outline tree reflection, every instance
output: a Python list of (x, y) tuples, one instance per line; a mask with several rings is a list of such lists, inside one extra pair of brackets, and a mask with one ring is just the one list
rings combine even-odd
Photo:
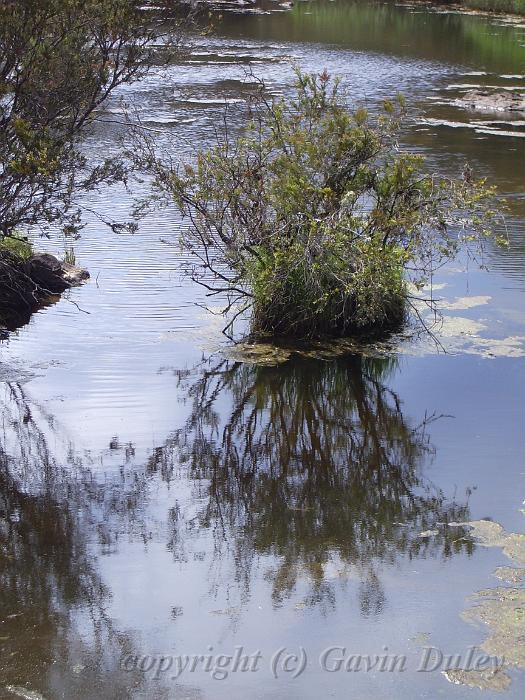
[[(127, 698), (129, 686), (139, 687), (142, 681), (138, 674), (123, 671), (119, 666), (122, 656), (134, 650), (133, 637), (116, 629), (106, 610), (109, 593), (98, 574), (95, 545), (100, 544), (100, 531), (96, 522), (105, 522), (106, 532), (118, 532), (117, 520), (130, 516), (134, 497), (143, 490), (140, 485), (130, 489), (123, 481), (117, 490), (96, 482), (92, 474), (73, 453), (69, 444), (61, 445), (55, 429), (54, 419), (28, 399), (21, 384), (4, 385), (2, 401), (2, 426), (0, 436), (0, 687), (1, 697), (11, 697), (6, 688), (13, 685), (26, 697), (33, 696), (35, 689), (53, 697), (82, 698)], [(64, 452), (60, 463), (54, 452)], [(92, 542), (93, 531), (99, 536)]]
[[(122, 535), (128, 544), (162, 540), (179, 563), (176, 573), (196, 582), (202, 571), (193, 564), (212, 556), (208, 582), (215, 596), (230, 600), (232, 562), (235, 593), (245, 600), (262, 574), (270, 583), (275, 606), (300, 590), (306, 605), (335, 606), (337, 586), (354, 581), (364, 617), (379, 614), (385, 605), (384, 568), (402, 557), (447, 557), (473, 544), (462, 528), (446, 525), (469, 520), (468, 502), (451, 502), (424, 477), (424, 467), (434, 456), (427, 429), (430, 417), (416, 424), (404, 416), (400, 399), (386, 384), (394, 362), (350, 357), (330, 361), (302, 359), (276, 367), (261, 367), (213, 358), (195, 370), (176, 374), (189, 413), (185, 424), (143, 459), (130, 444), (111, 438), (107, 452), (95, 456), (104, 469), (113, 468), (104, 478), (94, 470), (94, 460), (71, 446), (53, 417), (29, 399), (21, 385), (5, 385), (0, 436), (0, 663), (0, 689), (8, 684), (36, 690), (49, 697), (130, 697), (131, 689), (144, 688), (145, 697), (168, 697), (171, 689), (149, 685), (148, 678), (119, 670), (121, 656), (136, 651), (136, 634), (118, 630), (107, 609), (110, 595), (100, 575), (100, 556), (114, 554)], [(168, 504), (168, 528), (159, 516), (159, 502)], [(142, 550), (129, 553), (138, 565), (148, 566)], [(169, 600), (173, 620), (183, 613)]]
[(172, 511), (172, 549), (180, 554), (186, 528), (213, 528), (218, 558), (229, 548), (236, 564), (236, 579), (248, 590), (254, 555), (272, 555), (276, 564), (267, 574), (272, 583), (274, 603), (279, 604), (306, 578), (310, 583), (309, 603), (333, 600), (333, 580), (359, 576), (361, 609), (364, 616), (380, 612), (385, 601), (379, 574), (382, 564), (394, 562), (399, 555), (411, 557), (448, 556), (472, 545), (457, 527), (449, 528), (447, 523), (468, 521), (468, 503), (451, 502), (423, 476), (422, 468), (434, 455), (427, 432), (428, 416), (417, 426), (403, 416), (400, 398), (384, 384), (395, 362), (352, 356), (328, 362), (304, 358), (276, 367), (262, 367), (223, 360), (203, 364), (196, 379), (193, 371), (176, 373), (191, 407), (185, 427), (175, 433), (157, 454), (157, 462), (164, 464), (183, 462), (198, 488), (201, 505), (197, 515), (186, 521), (179, 508)]

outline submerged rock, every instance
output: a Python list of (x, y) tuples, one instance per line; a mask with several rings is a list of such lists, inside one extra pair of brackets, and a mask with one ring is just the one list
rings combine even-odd
[(524, 636), (525, 614), (525, 590), (521, 588), (514, 588), (499, 587), (480, 591), (472, 599), (477, 603), (463, 613), (463, 618), (472, 622), (481, 622), (488, 626), (489, 636), (481, 643), (480, 648), (489, 655), (504, 659), (505, 666), (515, 666), (519, 668), (525, 668), (525, 651)]
[(494, 572), (494, 576), (507, 583), (521, 583), (525, 578), (525, 568), (517, 568), (505, 566), (499, 566)]
[(493, 521), (484, 520), (470, 522), (471, 529), (471, 534), (478, 542), (481, 545), (489, 547), (501, 547), (505, 555), (521, 566), (525, 565), (525, 535), (520, 533), (507, 533), (501, 525)]
[(521, 111), (525, 112), (525, 94), (517, 92), (505, 91), (496, 92), (487, 90), (470, 90), (462, 97), (455, 101), (460, 106), (485, 111), (492, 112), (496, 111), (501, 112)]

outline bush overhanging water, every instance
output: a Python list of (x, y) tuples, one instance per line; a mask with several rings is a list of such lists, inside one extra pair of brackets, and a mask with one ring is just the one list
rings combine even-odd
[(439, 267), (458, 253), (460, 247), (479, 254), (486, 238), (493, 235), (496, 212), (493, 207), (494, 189), (473, 178), (469, 167), (457, 181), (424, 172), (424, 158), (398, 148), (397, 138), (407, 112), (402, 98), (384, 102), (380, 114), (373, 116), (363, 107), (348, 111), (339, 82), (326, 74), (305, 76), (298, 71), (294, 101), (268, 100), (263, 87), (248, 105), (248, 120), (242, 136), (233, 139), (226, 129), (212, 149), (199, 153), (194, 163), (177, 168), (165, 163), (155, 153), (153, 142), (142, 141), (142, 164), (154, 172), (156, 188), (173, 198), (190, 224), (182, 242), (195, 261), (191, 274), (214, 296), (227, 296), (226, 312), (231, 312), (226, 332), (237, 315), (250, 309), (253, 336), (286, 336), (300, 339), (382, 331), (400, 325), (412, 300), (410, 290), (424, 286)]

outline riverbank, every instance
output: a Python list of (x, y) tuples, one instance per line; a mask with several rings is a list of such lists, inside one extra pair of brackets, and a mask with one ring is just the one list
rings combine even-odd
[(3, 242), (0, 246), (0, 329), (13, 330), (28, 322), (31, 315), (39, 306), (52, 296), (60, 294), (73, 286), (78, 286), (90, 277), (88, 272), (46, 253), (34, 254), (28, 244), (17, 245), (15, 249)]
[[(436, 0), (432, 1), (426, 0), (417, 0), (422, 4), (435, 9), (444, 7), (454, 11), (476, 14), (480, 12), (490, 14), (501, 14), (508, 15), (525, 16), (525, 0), (459, 0), (456, 2), (447, 2), (447, 0)], [(407, 5), (411, 5), (411, 0), (407, 0)]]
[(462, 0), (457, 4), (461, 7), (489, 12), (521, 15), (525, 15), (525, 0)]
[(452, 10), (464, 11), (470, 11), (500, 14), (511, 14), (519, 16), (525, 16), (525, 0), (459, 0), (456, 2), (447, 2), (447, 0), (437, 0), (434, 2), (428, 2), (424, 0), (424, 4), (433, 7), (446, 7)]

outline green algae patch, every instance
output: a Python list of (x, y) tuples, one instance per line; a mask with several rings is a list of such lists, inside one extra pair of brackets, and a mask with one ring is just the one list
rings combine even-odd
[(480, 591), (472, 599), (478, 603), (463, 613), (463, 618), (470, 622), (482, 622), (489, 628), (490, 633), (480, 646), (487, 654), (504, 659), (505, 666), (512, 665), (521, 668), (525, 668), (525, 588), (514, 588), (498, 587)]
[(522, 583), (525, 578), (525, 568), (517, 568), (506, 566), (502, 566), (497, 568), (494, 572), (494, 576), (503, 581), (507, 583), (511, 583), (516, 584)]
[(472, 521), (468, 524), (472, 527), (471, 535), (477, 540), (480, 545), (490, 547), (501, 547), (506, 555), (516, 563), (520, 565), (525, 565), (525, 535), (514, 533), (507, 533), (501, 525), (495, 522), (487, 520)]
[(447, 310), (466, 310), (488, 304), (491, 300), (491, 296), (465, 296), (449, 302), (444, 301), (440, 303), (443, 308)]
[(292, 350), (281, 348), (275, 345), (260, 343), (241, 343), (231, 348), (224, 351), (224, 355), (229, 359), (247, 364), (253, 364), (263, 366), (276, 366), (282, 364), (288, 360), (292, 354)]
[(500, 669), (469, 670), (453, 669), (444, 672), (445, 677), (452, 683), (458, 685), (462, 685), (483, 690), (492, 690), (498, 692), (502, 692), (509, 688), (512, 681), (510, 677), (504, 670)]
[(286, 345), (259, 342), (249, 343), (239, 343), (231, 347), (222, 350), (222, 354), (229, 359), (247, 364), (254, 364), (262, 366), (276, 366), (287, 362), (292, 356), (304, 358), (328, 361), (350, 355), (360, 355), (364, 357), (383, 358), (395, 355), (395, 345), (389, 342), (375, 343), (367, 343), (349, 339), (340, 339), (326, 342), (318, 341), (303, 345), (294, 344)]
[(358, 355), (375, 358), (391, 358), (397, 355), (420, 356), (434, 355), (443, 351), (450, 354), (473, 355), (487, 359), (502, 358), (518, 358), (525, 357), (525, 337), (513, 336), (498, 339), (482, 337), (478, 334), (487, 328), (481, 322), (459, 317), (444, 317), (442, 327), (435, 334), (437, 341), (431, 337), (415, 338), (410, 333), (398, 334), (386, 340), (378, 341), (351, 339), (341, 339), (311, 342), (307, 345), (283, 344), (268, 342), (253, 343), (245, 342), (221, 349), (222, 354), (229, 359), (248, 364), (257, 364), (263, 366), (275, 366), (286, 362), (293, 356), (327, 361), (350, 355)]
[(525, 535), (517, 533), (507, 533), (499, 523), (488, 520), (481, 520), (467, 523), (471, 528), (471, 535), (480, 546), (501, 548), (503, 552), (518, 567), (501, 566), (494, 571), (495, 576), (506, 583), (517, 584), (510, 587), (501, 586), (476, 592), (471, 599), (474, 604), (462, 614), (463, 619), (474, 624), (482, 623), (490, 630), (487, 638), (478, 646), (489, 655), (501, 659), (501, 666), (493, 669), (473, 670), (456, 669), (444, 673), (450, 682), (474, 688), (487, 689), (500, 692), (506, 690), (511, 685), (511, 678), (506, 671), (511, 668), (525, 669), (525, 589), (522, 584), (525, 576), (525, 569), (519, 567), (525, 565)]

